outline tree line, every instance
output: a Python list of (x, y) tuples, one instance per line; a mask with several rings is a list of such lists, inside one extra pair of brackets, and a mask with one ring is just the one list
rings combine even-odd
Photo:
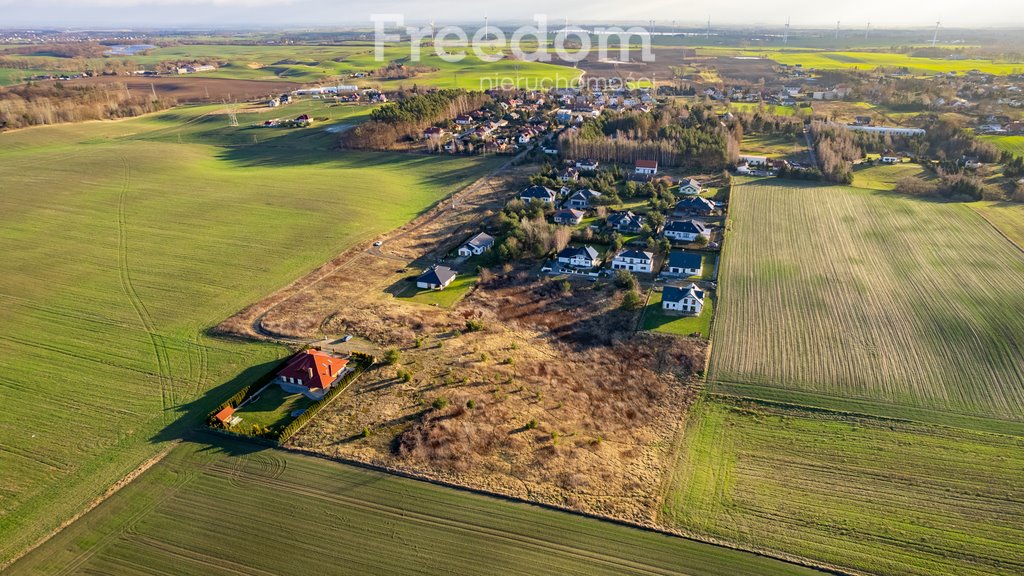
[(369, 149), (386, 148), (403, 139), (415, 138), (428, 126), (477, 109), (490, 101), (490, 96), (485, 94), (452, 89), (419, 94), (410, 94), (400, 93), (397, 101), (389, 103), (374, 110), (371, 114), (370, 120), (348, 131), (341, 137), (340, 142), (343, 147)]
[(124, 84), (117, 83), (98, 86), (68, 85), (59, 82), (51, 84), (29, 84), (0, 89), (0, 129), (12, 129), (38, 125), (55, 124), (88, 120), (112, 119), (136, 116), (169, 108), (177, 104), (174, 99), (154, 96), (151, 92), (130, 92)]

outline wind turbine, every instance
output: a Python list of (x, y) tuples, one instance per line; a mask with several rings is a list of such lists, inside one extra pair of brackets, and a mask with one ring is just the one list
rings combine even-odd
[(785, 26), (783, 41), (784, 44), (788, 44), (788, 36), (790, 28), (790, 19), (791, 18), (787, 17), (787, 22)]
[(932, 42), (932, 47), (934, 48), (937, 44), (937, 38), (940, 26), (940, 22), (938, 21), (937, 20)]
[(869, 33), (870, 29), (870, 22), (868, 22), (866, 28), (865, 27), (865, 32), (864, 39), (867, 40), (868, 38)]
[(838, 41), (839, 37), (840, 25), (840, 21), (837, 20), (836, 26), (835, 37), (836, 41)]
[(710, 16), (709, 16), (707, 21), (706, 38), (708, 40), (710, 40), (711, 20)]

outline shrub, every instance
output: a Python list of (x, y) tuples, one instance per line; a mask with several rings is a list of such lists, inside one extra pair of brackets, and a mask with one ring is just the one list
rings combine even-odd
[(637, 286), (637, 281), (634, 275), (630, 272), (626, 270), (616, 270), (614, 277), (614, 284), (619, 288), (625, 290), (635, 290)]
[(401, 357), (400, 352), (396, 349), (392, 348), (387, 351), (384, 358), (385, 363), (389, 365), (393, 365), (399, 362)]
[(484, 325), (483, 321), (479, 320), (467, 320), (465, 324), (467, 332), (475, 332), (480, 331), (484, 329)]
[(435, 398), (431, 405), (435, 410), (441, 410), (448, 406), (448, 399), (442, 396), (438, 396), (440, 397)]
[(514, 360), (512, 357), (508, 357), (503, 360), (502, 360), (501, 364), (506, 365), (512, 365), (514, 364)]
[(397, 372), (397, 377), (404, 382), (410, 382), (412, 379), (412, 375), (409, 371), (402, 369)]
[(537, 428), (538, 424), (537, 420), (535, 419), (530, 419), (525, 426), (526, 430), (532, 430)]
[(623, 298), (622, 305), (623, 309), (631, 311), (639, 310), (643, 305), (643, 301), (639, 292), (635, 288), (626, 293)]
[(469, 399), (466, 403), (466, 407), (469, 409), (473, 409), (476, 407), (476, 403), (473, 399)]
[(361, 432), (360, 435), (361, 438), (368, 438), (372, 434), (371, 430), (367, 427), (364, 427)]

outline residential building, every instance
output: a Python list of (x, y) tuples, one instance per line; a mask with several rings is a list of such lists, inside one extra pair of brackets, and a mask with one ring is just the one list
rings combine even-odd
[(485, 232), (480, 232), (465, 243), (458, 249), (459, 256), (468, 256), (479, 255), (491, 249), (495, 242), (495, 238)]
[(599, 168), (599, 163), (597, 160), (589, 159), (584, 159), (575, 161), (575, 169), (585, 172), (594, 172)]
[(564, 208), (554, 213), (553, 220), (556, 224), (567, 225), (577, 225), (581, 223), (585, 215), (585, 211), (569, 208)]
[(601, 196), (601, 193), (591, 189), (583, 189), (572, 194), (567, 201), (565, 206), (569, 208), (585, 210), (592, 208), (597, 202)]
[(453, 281), (456, 276), (456, 272), (447, 266), (435, 265), (424, 272), (416, 281), (418, 288), (423, 289), (440, 290), (446, 287)]
[(277, 381), (282, 388), (289, 392), (305, 393), (310, 392), (321, 395), (343, 376), (347, 370), (348, 360), (340, 358), (326, 352), (310, 348), (295, 354), (277, 375)]
[(663, 234), (667, 239), (683, 242), (693, 242), (699, 237), (711, 238), (709, 232), (703, 222), (691, 219), (689, 220), (679, 220), (670, 222), (665, 225)]
[(687, 195), (699, 195), (703, 190), (701, 184), (696, 180), (692, 178), (685, 178), (680, 182), (679, 193)]
[(526, 189), (521, 193), (519, 198), (524, 202), (528, 203), (535, 202), (542, 202), (550, 204), (554, 203), (557, 194), (552, 190), (543, 186), (535, 185)]
[(607, 217), (607, 222), (609, 226), (622, 233), (633, 234), (641, 233), (645, 222), (645, 218), (637, 215), (630, 211), (613, 213)]
[(623, 250), (616, 255), (612, 261), (612, 269), (619, 270), (627, 270), (631, 272), (651, 273), (653, 270), (653, 262), (654, 258), (653, 253), (649, 252), (634, 250)]
[(674, 250), (669, 253), (666, 269), (665, 268), (664, 275), (684, 277), (698, 276), (702, 274), (702, 255), (697, 253)]
[(699, 315), (703, 308), (705, 295), (704, 291), (695, 284), (692, 283), (684, 287), (665, 286), (662, 295), (662, 306), (663, 310), (683, 313), (688, 314)]
[(705, 198), (698, 196), (691, 196), (681, 200), (675, 205), (674, 212), (678, 215), (688, 215), (709, 216), (716, 210), (716, 206), (714, 202)]
[(658, 162), (654, 160), (638, 160), (635, 165), (634, 173), (644, 175), (655, 175), (658, 170)]
[(560, 264), (564, 264), (574, 268), (587, 269), (594, 268), (600, 264), (600, 257), (598, 251), (591, 246), (587, 245), (582, 247), (568, 247), (559, 252), (557, 256), (557, 260)]

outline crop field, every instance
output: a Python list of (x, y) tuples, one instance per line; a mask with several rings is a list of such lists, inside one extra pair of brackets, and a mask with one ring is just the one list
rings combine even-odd
[(856, 187), (886, 191), (895, 189), (896, 185), (901, 179), (911, 177), (926, 179), (935, 179), (934, 175), (919, 164), (909, 163), (893, 164), (862, 165), (855, 167), (852, 186)]
[(721, 402), (712, 397), (701, 401), (688, 416), (685, 447), (661, 515), (664, 522), (761, 549), (780, 550), (873, 574), (907, 576), (945, 574), (968, 576), (1021, 574), (1024, 570), (1024, 507), (1019, 495), (1024, 488), (1024, 447), (1021, 438), (895, 421), (766, 406), (748, 402)]
[(831, 51), (795, 48), (789, 49), (751, 49), (698, 47), (699, 55), (728, 55), (752, 57), (760, 57), (791, 66), (799, 64), (806, 68), (825, 69), (851, 69), (872, 70), (879, 67), (894, 68), (906, 68), (914, 72), (924, 73), (951, 72), (963, 73), (974, 70), (997, 75), (1017, 74), (1024, 70), (1024, 63), (1016, 62), (1003, 62), (988, 60), (958, 60), (921, 57), (877, 51)]
[(981, 139), (994, 145), (1001, 150), (1005, 151), (1020, 157), (1024, 157), (1024, 135), (1018, 136), (981, 135)]
[(971, 206), (1003, 234), (1024, 251), (1024, 204), (1004, 202), (985, 202), (972, 203)]
[(509, 573), (590, 575), (649, 574), (703, 576), (791, 576), (818, 574), (811, 570), (745, 553), (522, 504), (504, 501), (294, 454), (216, 439), (221, 448), (188, 444), (179, 447), (146, 474), (12, 567), (10, 574), (282, 574), (323, 574), (339, 572), (367, 574), (439, 574), (487, 575)]
[[(0, 269), (0, 392), (0, 439), (0, 564), (72, 515), (202, 417), (217, 404), (288, 351), (279, 346), (217, 340), (206, 335), (207, 328), (356, 243), (403, 224), (440, 199), (494, 167), (497, 160), (333, 151), (328, 148), (334, 137), (321, 126), (296, 130), (248, 128), (263, 113), (241, 114), (236, 128), (214, 107), (176, 109), (138, 119), (35, 128), (0, 134)], [(365, 111), (348, 106), (312, 113), (333, 118), (322, 125), (356, 122)]]
[(717, 391), (812, 405), (975, 426), (1024, 434), (1024, 345), (1024, 255), (967, 205), (920, 200), (877, 191), (769, 180), (748, 180), (735, 186), (731, 199), (730, 234), (722, 260), (714, 349), (708, 377)]

